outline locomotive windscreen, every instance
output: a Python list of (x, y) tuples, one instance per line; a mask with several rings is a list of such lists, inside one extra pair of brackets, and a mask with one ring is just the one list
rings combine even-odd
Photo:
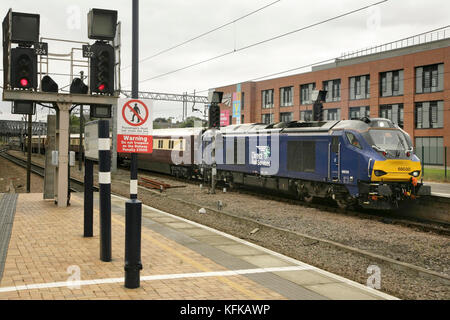
[(403, 133), (399, 130), (375, 130), (371, 129), (369, 132), (370, 137), (374, 145), (385, 150), (389, 150), (402, 151), (410, 149), (412, 147)]

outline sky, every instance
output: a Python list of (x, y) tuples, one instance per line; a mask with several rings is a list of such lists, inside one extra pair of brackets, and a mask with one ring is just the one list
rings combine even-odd
[[(244, 50), (174, 73), (149, 81), (145, 80), (287, 32), (307, 26), (380, 1), (376, 0), (317, 0), (313, 1), (295, 0), (248, 0), (244, 1), (230, 0), (225, 1), (213, 0), (140, 0), (139, 56), (140, 60), (232, 21), (268, 4), (274, 3), (262, 10), (230, 25), (151, 59), (141, 62), (139, 68), (139, 91), (146, 91), (183, 94), (202, 91), (201, 95), (207, 95), (207, 89), (238, 83), (270, 74), (323, 60), (339, 57), (342, 53), (373, 46), (403, 38), (445, 26), (449, 24), (450, 1), (446, 0), (391, 0), (344, 17)], [(10, 7), (14, 11), (40, 14), (40, 37), (74, 40), (93, 43), (87, 36), (87, 13), (93, 6), (93, 1), (15, 0), (1, 0), (0, 11), (2, 20)], [(132, 1), (97, 0), (94, 7), (117, 10), (122, 25), (121, 36), (121, 88), (130, 89), (131, 77), (131, 49)], [(154, 117), (170, 117), (180, 118), (182, 113), (182, 103), (155, 101)], [(72, 47), (81, 47), (81, 43), (70, 45), (48, 40), (50, 53), (69, 53)], [(0, 119), (20, 119), (20, 116), (10, 114), (10, 102), (0, 102)], [(71, 66), (67, 63), (49, 62), (49, 72), (69, 73)], [(37, 120), (45, 119), (49, 109), (38, 107)], [(61, 88), (70, 83), (69, 76), (55, 78)], [(302, 69), (284, 75), (306, 72), (310, 69)]]

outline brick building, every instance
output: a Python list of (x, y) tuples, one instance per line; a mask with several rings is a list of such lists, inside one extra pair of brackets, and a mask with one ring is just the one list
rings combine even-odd
[[(309, 72), (261, 81), (236, 84), (215, 89), (224, 92), (225, 103), (221, 104), (221, 110), (228, 110), (232, 124), (236, 123), (237, 118), (232, 118), (233, 93), (240, 89), (241, 93), (241, 123), (252, 123), (256, 122), (269, 123), (283, 121), (309, 120), (312, 114), (311, 90), (316, 89), (324, 89), (328, 91), (323, 114), (325, 120), (358, 118), (364, 116), (389, 118), (403, 128), (410, 134), (419, 156), (424, 148), (425, 164), (444, 164), (444, 146), (450, 147), (450, 61), (450, 29), (442, 28), (437, 30), (387, 44), (345, 55), (328, 64), (317, 65)], [(446, 155), (450, 162), (450, 148)]]

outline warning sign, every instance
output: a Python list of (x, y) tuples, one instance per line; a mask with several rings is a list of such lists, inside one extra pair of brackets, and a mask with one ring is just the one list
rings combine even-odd
[(118, 127), (117, 144), (117, 151), (125, 153), (151, 153), (153, 144), (152, 133), (152, 101), (148, 99), (141, 100), (133, 99), (119, 99), (117, 114)]

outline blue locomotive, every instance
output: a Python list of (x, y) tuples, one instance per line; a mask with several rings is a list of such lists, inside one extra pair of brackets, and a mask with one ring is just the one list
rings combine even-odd
[(347, 120), (323, 122), (312, 122), (294, 121), (289, 123), (232, 125), (218, 129), (208, 129), (203, 134), (202, 150), (195, 150), (202, 153), (203, 167), (214, 172), (218, 181), (223, 181), (232, 186), (238, 184), (290, 193), (307, 202), (311, 201), (314, 197), (334, 199), (341, 208), (356, 205), (368, 208), (387, 209), (395, 208), (404, 201), (413, 200), (419, 195), (429, 194), (430, 190), (423, 186), (419, 181), (422, 174), (420, 161), (413, 151), (413, 145), (408, 134), (389, 120), (382, 118), (364, 118), (360, 120)]

